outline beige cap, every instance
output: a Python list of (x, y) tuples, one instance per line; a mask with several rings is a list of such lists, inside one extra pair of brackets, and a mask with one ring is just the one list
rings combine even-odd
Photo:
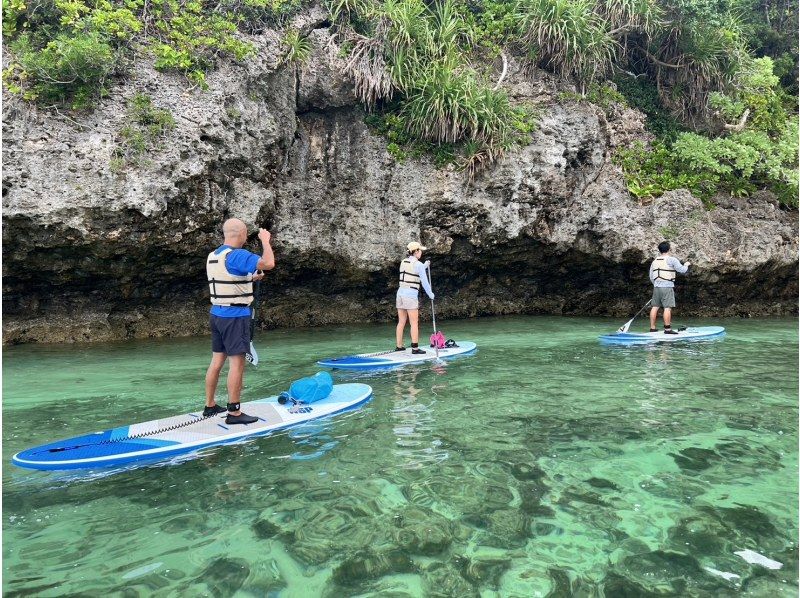
[(411, 242), (407, 245), (407, 249), (409, 252), (413, 252), (419, 250), (424, 250), (428, 249), (420, 244), (421, 243), (415, 242)]

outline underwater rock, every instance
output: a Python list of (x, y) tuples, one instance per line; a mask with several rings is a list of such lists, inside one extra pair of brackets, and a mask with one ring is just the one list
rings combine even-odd
[(690, 447), (681, 450), (678, 454), (670, 453), (678, 466), (683, 470), (687, 472), (703, 471), (722, 459), (716, 452), (712, 450), (694, 447)]
[(614, 566), (602, 583), (607, 596), (716, 596), (728, 594), (731, 587), (730, 583), (718, 577), (710, 575), (693, 556), (680, 552), (665, 550), (657, 550), (651, 552), (627, 556)]
[(517, 480), (524, 481), (538, 480), (545, 477), (546, 475), (544, 471), (536, 465), (525, 463), (517, 463), (511, 466), (511, 473)]
[(454, 596), (466, 598), (479, 598), (480, 594), (478, 587), (468, 581), (454, 568), (449, 564), (439, 562), (435, 562), (423, 571), (423, 586), (425, 590), (425, 595), (438, 598), (450, 598)]
[(620, 491), (620, 489), (617, 485), (610, 481), (605, 479), (593, 477), (585, 481), (594, 488), (603, 489), (608, 489), (616, 491)]
[(234, 594), (243, 587), (250, 573), (250, 567), (246, 560), (240, 559), (218, 558), (211, 562), (194, 581), (195, 584), (206, 586), (212, 595), (230, 596)]
[(433, 556), (444, 552), (452, 543), (451, 525), (447, 519), (433, 511), (414, 508), (409, 508), (404, 510), (394, 518), (396, 528), (393, 532), (393, 539), (406, 553)]
[(205, 518), (203, 514), (199, 513), (188, 513), (170, 519), (161, 524), (160, 530), (168, 534), (175, 534), (190, 531), (196, 532), (205, 528)]
[(768, 516), (752, 506), (724, 507), (700, 506), (697, 510), (713, 519), (719, 525), (723, 527), (729, 540), (737, 544), (739, 548), (747, 548), (750, 542), (765, 549), (783, 549), (784, 535), (777, 529)]
[(495, 511), (487, 515), (485, 528), (488, 533), (487, 537), (481, 539), (481, 544), (503, 549), (519, 548), (525, 545), (531, 535), (531, 523), (529, 517), (517, 510), (508, 509)]
[(252, 527), (255, 534), (259, 539), (270, 539), (280, 534), (281, 532), (280, 528), (268, 520), (260, 519), (254, 523)]
[(399, 549), (376, 551), (367, 548), (346, 559), (334, 569), (332, 577), (333, 581), (342, 586), (351, 586), (360, 584), (366, 581), (376, 579), (388, 574), (407, 573), (417, 572), (418, 568), (411, 558)]
[(457, 556), (453, 560), (454, 566), (458, 568), (464, 578), (471, 583), (482, 588), (498, 589), (501, 576), (511, 567), (511, 559), (503, 558), (477, 557)]

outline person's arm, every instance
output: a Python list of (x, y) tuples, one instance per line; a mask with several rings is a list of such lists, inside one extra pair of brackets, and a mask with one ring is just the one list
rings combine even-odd
[(668, 257), (668, 264), (680, 274), (684, 274), (687, 272), (688, 268), (691, 264), (687, 261), (685, 264), (681, 264), (680, 260), (672, 256)]
[(650, 268), (649, 271), (649, 277), (652, 283), (656, 282), (655, 281), (655, 275), (654, 262), (651, 262)]
[(428, 278), (426, 265), (418, 261), (416, 263), (416, 271), (420, 278), (421, 283), (424, 290), (430, 299), (433, 300), (435, 296), (432, 290)]
[(273, 269), (275, 266), (275, 260), (273, 251), (270, 244), (271, 234), (266, 229), (260, 228), (259, 230), (258, 237), (262, 244), (262, 255), (257, 264), (257, 270), (267, 271)]

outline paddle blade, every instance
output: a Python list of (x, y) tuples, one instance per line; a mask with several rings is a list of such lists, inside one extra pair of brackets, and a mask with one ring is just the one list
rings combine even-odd
[(259, 358), (255, 348), (251, 341), (249, 351), (245, 355), (246, 361), (254, 366), (257, 366), (259, 362)]
[(617, 330), (618, 333), (627, 333), (631, 325), (635, 318), (633, 318), (627, 322)]

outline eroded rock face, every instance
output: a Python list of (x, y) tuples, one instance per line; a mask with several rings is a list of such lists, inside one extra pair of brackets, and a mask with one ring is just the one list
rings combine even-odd
[[(537, 105), (538, 123), (529, 144), (511, 153), (472, 183), (454, 168), (436, 169), (427, 159), (397, 162), (386, 152), (386, 140), (371, 133), (349, 83), (344, 78), (322, 14), (304, 14), (299, 25), (309, 32), (314, 54), (307, 66), (282, 65), (277, 32), (253, 38), (260, 51), (244, 65), (225, 65), (209, 76), (209, 91), (188, 90), (184, 79), (138, 65), (130, 83), (119, 87), (93, 113), (67, 116), (5, 98), (3, 193), (3, 342), (92, 340), (204, 333), (208, 322), (204, 258), (220, 241), (220, 223), (230, 215), (273, 230), (278, 266), (267, 278), (262, 314), (265, 326), (288, 326), (383, 320), (393, 317), (397, 265), (407, 241), (420, 238), (428, 247), (442, 317), (527, 313), (627, 315), (649, 296), (647, 268), (658, 241), (672, 236), (675, 254), (696, 264), (677, 291), (683, 315), (749, 315), (795, 313), (797, 308), (797, 216), (760, 197), (720, 201), (711, 212), (687, 192), (671, 192), (645, 206), (632, 200), (611, 157), (615, 147), (645, 136), (642, 115), (630, 109), (605, 111), (591, 104), (560, 99), (562, 85), (543, 72), (526, 79), (512, 62), (507, 85), (513, 98)], [(157, 107), (170, 109), (178, 125), (142, 165), (112, 172), (110, 161), (126, 118), (126, 102), (136, 91), (149, 95)]]

